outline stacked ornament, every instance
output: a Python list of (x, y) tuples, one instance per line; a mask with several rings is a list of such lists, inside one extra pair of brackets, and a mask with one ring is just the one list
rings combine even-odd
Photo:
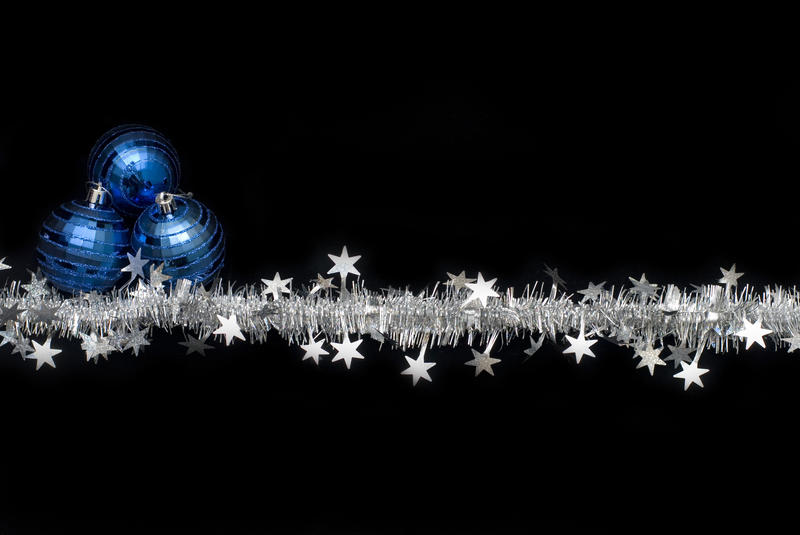
[(118, 283), (124, 271), (131, 271), (131, 282), (136, 274), (145, 275), (141, 267), (149, 261), (158, 273), (167, 277), (158, 277), (162, 284), (184, 279), (201, 284), (207, 283), (219, 273), (224, 261), (224, 237), (221, 225), (212, 211), (188, 194), (179, 194), (180, 166), (176, 150), (163, 135), (150, 127), (139, 125), (124, 125), (111, 129), (99, 139), (90, 153), (88, 165), (89, 189), (85, 199), (65, 203), (53, 211), (43, 224), (36, 252), (37, 260), (43, 273), (56, 288), (68, 293), (109, 291)]

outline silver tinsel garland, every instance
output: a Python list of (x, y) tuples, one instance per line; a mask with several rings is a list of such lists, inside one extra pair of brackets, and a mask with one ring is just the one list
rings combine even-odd
[[(478, 284), (454, 284), (455, 279), (420, 293), (397, 289), (367, 290), (362, 280), (343, 291), (330, 288), (290, 291), (278, 275), (264, 287), (250, 284), (235, 288), (219, 281), (209, 290), (181, 279), (172, 286), (152, 285), (144, 281), (106, 295), (88, 294), (66, 298), (54, 292), (35, 274), (30, 284), (14, 282), (0, 291), (4, 343), (27, 344), (26, 339), (59, 337), (108, 340), (103, 353), (125, 348), (136, 335), (153, 329), (190, 331), (204, 341), (214, 333), (230, 344), (233, 338), (219, 329), (223, 318), (234, 318), (233, 328), (251, 343), (263, 343), (271, 332), (294, 344), (309, 344), (322, 334), (330, 343), (368, 335), (379, 341), (389, 340), (401, 349), (456, 345), (464, 339), (469, 346), (488, 343), (486, 358), (496, 338), (502, 341), (542, 333), (553, 343), (562, 335), (596, 336), (643, 353), (674, 343), (674, 347), (697, 350), (696, 356), (710, 349), (717, 353), (740, 350), (744, 340), (762, 345), (764, 335), (776, 348), (790, 342), (792, 351), (800, 346), (800, 291), (766, 287), (758, 292), (748, 285), (737, 291), (733, 286), (707, 285), (688, 290), (671, 285), (661, 289), (641, 278), (631, 289), (605, 290), (595, 285), (579, 303), (571, 294), (558, 290), (556, 271), (553, 286), (548, 292), (538, 283), (517, 294), (512, 287), (498, 295), (480, 275)], [(656, 351), (650, 363), (663, 365)], [(342, 289), (348, 273), (342, 271)], [(753, 321), (760, 330), (752, 334)]]

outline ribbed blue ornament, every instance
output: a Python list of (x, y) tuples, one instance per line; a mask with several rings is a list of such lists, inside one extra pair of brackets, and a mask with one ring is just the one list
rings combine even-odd
[(186, 279), (196, 282), (205, 283), (211, 280), (224, 265), (224, 237), (222, 228), (215, 214), (201, 203), (193, 199), (168, 195), (169, 203), (166, 209), (164, 204), (153, 204), (141, 214), (134, 225), (131, 237), (131, 246), (134, 251), (141, 249), (141, 257), (153, 261), (155, 265), (165, 264), (162, 273), (173, 277), (166, 283), (173, 283), (178, 279)]
[(36, 253), (37, 260), (45, 276), (56, 288), (69, 293), (94, 290), (102, 292), (110, 290), (121, 276), (121, 268), (127, 265), (127, 253), (130, 242), (130, 231), (123, 219), (110, 205), (103, 202), (103, 195), (98, 196), (99, 202), (73, 201), (65, 203), (51, 213), (42, 226)]
[(88, 172), (90, 180), (101, 183), (112, 193), (114, 207), (122, 214), (128, 216), (138, 216), (142, 210), (150, 206), (159, 192), (175, 192), (179, 184), (180, 176), (180, 165), (177, 153), (168, 140), (156, 130), (147, 126), (131, 124), (118, 126), (105, 133), (97, 142), (91, 151), (88, 162)]

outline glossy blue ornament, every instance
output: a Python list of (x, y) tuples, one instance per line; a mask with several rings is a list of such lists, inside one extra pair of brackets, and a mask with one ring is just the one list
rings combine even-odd
[(152, 205), (158, 192), (177, 192), (180, 178), (180, 166), (177, 153), (171, 144), (161, 133), (150, 127), (132, 124), (115, 127), (104, 134), (97, 142), (90, 153), (88, 164), (88, 173), (91, 181), (102, 183), (112, 194), (114, 207), (122, 214), (128, 216), (138, 216), (142, 210)]
[(156, 202), (141, 213), (134, 226), (131, 237), (131, 248), (137, 252), (141, 247), (141, 257), (151, 260), (157, 266), (164, 262), (163, 274), (173, 277), (167, 283), (173, 283), (178, 279), (187, 279), (194, 282), (207, 283), (220, 271), (224, 261), (224, 237), (222, 228), (216, 216), (203, 204), (191, 198), (162, 193), (156, 197)]
[(108, 202), (107, 191), (95, 184), (84, 201), (74, 201), (65, 203), (51, 213), (42, 226), (36, 253), (37, 260), (45, 276), (56, 288), (69, 293), (96, 291), (103, 292), (110, 290), (121, 276), (121, 268), (127, 265), (127, 253), (130, 242), (130, 228)]

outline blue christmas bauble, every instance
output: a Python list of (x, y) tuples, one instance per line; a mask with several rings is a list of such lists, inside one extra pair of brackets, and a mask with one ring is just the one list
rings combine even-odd
[(141, 213), (134, 226), (131, 237), (131, 246), (134, 251), (141, 249), (141, 257), (151, 260), (156, 266), (165, 263), (162, 273), (173, 278), (167, 282), (172, 283), (178, 279), (186, 279), (196, 282), (205, 283), (211, 280), (223, 266), (224, 258), (224, 237), (222, 228), (216, 216), (203, 204), (193, 199), (165, 194), (159, 194), (155, 203)]
[(47, 279), (58, 289), (71, 293), (96, 290), (102, 292), (110, 290), (122, 274), (121, 270), (127, 263), (127, 253), (130, 242), (130, 231), (123, 219), (108, 202), (102, 190), (98, 188), (90, 192), (88, 200), (67, 202), (52, 212), (43, 224), (36, 252), (37, 261)]
[(142, 210), (153, 204), (156, 195), (161, 192), (176, 192), (180, 178), (180, 166), (177, 153), (171, 144), (161, 133), (150, 127), (132, 124), (119, 126), (108, 131), (99, 139), (91, 151), (88, 163), (88, 172), (90, 180), (101, 183), (111, 192), (114, 207), (122, 214), (128, 216), (138, 216)]

